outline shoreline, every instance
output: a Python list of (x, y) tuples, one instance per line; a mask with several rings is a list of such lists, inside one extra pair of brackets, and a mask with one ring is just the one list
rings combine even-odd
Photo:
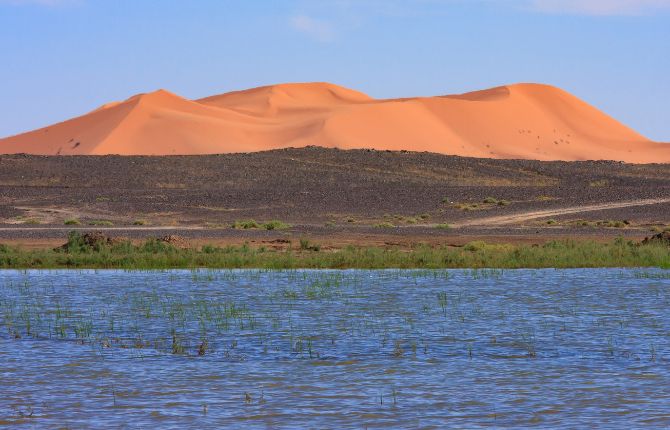
[(325, 249), (317, 242), (304, 238), (281, 249), (272, 249), (265, 246), (253, 246), (249, 244), (220, 246), (208, 244), (193, 247), (181, 238), (175, 236), (137, 241), (110, 238), (104, 235), (82, 235), (73, 231), (66, 244), (56, 248), (26, 249), (14, 246), (0, 245), (0, 269), (246, 269), (495, 269), (652, 267), (670, 269), (670, 246), (661, 240), (644, 243), (619, 238), (607, 242), (579, 239), (551, 240), (541, 245), (533, 244), (490, 243), (483, 241), (472, 241), (460, 246), (432, 246), (423, 244), (404, 249), (392, 246), (383, 248), (348, 245), (338, 249)]

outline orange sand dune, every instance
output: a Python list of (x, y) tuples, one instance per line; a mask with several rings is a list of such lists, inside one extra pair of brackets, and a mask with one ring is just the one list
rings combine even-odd
[(37, 130), (0, 140), (0, 153), (25, 153), (49, 155), (87, 155), (91, 154), (152, 155), (201, 154), (247, 152), (312, 145), (345, 149), (362, 148), (423, 151), (474, 157), (555, 160), (609, 159), (635, 163), (670, 162), (670, 145), (651, 141), (570, 94), (555, 87), (535, 84), (518, 84), (459, 95), (380, 100), (373, 99), (362, 93), (327, 83), (276, 85), (229, 93), (192, 101), (163, 90), (134, 96), (125, 101), (107, 104), (83, 116)]

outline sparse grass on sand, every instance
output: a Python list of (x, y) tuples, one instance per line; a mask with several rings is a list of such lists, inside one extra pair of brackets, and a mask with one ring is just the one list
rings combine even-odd
[(263, 223), (256, 222), (255, 220), (243, 220), (241, 221), (236, 221), (230, 226), (234, 229), (257, 229), (276, 230), (287, 229), (292, 226), (279, 220), (273, 220)]
[(641, 245), (619, 239), (609, 243), (570, 240), (549, 242), (541, 246), (497, 244), (474, 242), (462, 247), (436, 247), (420, 246), (410, 250), (374, 248), (347, 247), (343, 249), (326, 251), (305, 239), (301, 240), (300, 249), (291, 249), (284, 251), (274, 251), (251, 247), (247, 245), (221, 247), (207, 246), (200, 249), (181, 249), (152, 239), (138, 245), (127, 242), (122, 242), (109, 246), (90, 247), (82, 243), (77, 234), (72, 234), (67, 246), (62, 249), (30, 250), (0, 245), (0, 268), (24, 269), (31, 268), (101, 268), (136, 269), (199, 268), (261, 268), (284, 269), (311, 268), (532, 268), (654, 267), (670, 268), (670, 247), (661, 243)]
[(509, 206), (510, 202), (506, 200), (503, 200), (492, 197), (487, 197), (480, 202), (474, 203), (469, 202), (463, 203), (453, 203), (453, 206), (461, 210), (466, 211), (471, 211), (491, 209), (497, 206)]
[(113, 222), (112, 222), (108, 220), (93, 220), (88, 223), (91, 226), (112, 226), (114, 225)]

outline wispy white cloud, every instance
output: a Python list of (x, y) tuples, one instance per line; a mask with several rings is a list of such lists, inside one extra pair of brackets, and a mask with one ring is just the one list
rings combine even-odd
[(335, 36), (335, 32), (332, 24), (328, 21), (317, 19), (303, 14), (290, 17), (290, 24), (293, 29), (307, 35), (312, 38), (320, 42), (329, 42), (333, 40)]
[(552, 13), (594, 15), (640, 15), (647, 14), (663, 10), (670, 11), (670, 0), (527, 0), (526, 3), (531, 9), (539, 12)]
[[(546, 14), (560, 14), (598, 16), (633, 16), (650, 15), (656, 13), (670, 13), (670, 0), (308, 0), (302, 5), (309, 5), (307, 10), (316, 10), (327, 11), (329, 15), (344, 17), (358, 16), (363, 17), (373, 15), (402, 16), (441, 13), (449, 13), (452, 7), (491, 8), (499, 8)], [(328, 25), (331, 33), (333, 26)]]

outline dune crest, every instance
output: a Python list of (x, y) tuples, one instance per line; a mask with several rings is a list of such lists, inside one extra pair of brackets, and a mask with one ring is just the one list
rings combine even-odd
[(513, 158), (568, 161), (608, 159), (635, 163), (670, 162), (670, 145), (651, 141), (580, 99), (556, 87), (537, 84), (517, 84), (457, 95), (377, 100), (357, 91), (326, 83), (305, 83), (267, 86), (194, 100), (189, 100), (164, 90), (133, 96), (124, 101), (108, 103), (82, 116), (43, 128), (0, 140), (0, 154), (25, 153), (45, 155), (185, 155), (246, 152), (312, 145), (345, 149), (364, 148), (383, 150), (425, 151), (445, 154), (491, 158)]

